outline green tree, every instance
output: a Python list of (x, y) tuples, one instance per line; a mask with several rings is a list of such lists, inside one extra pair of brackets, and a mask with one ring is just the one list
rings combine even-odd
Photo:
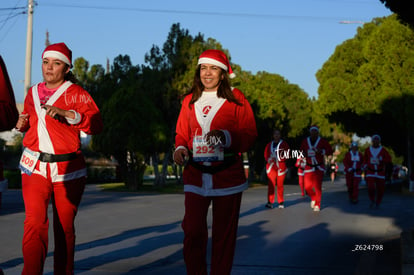
[(137, 66), (133, 66), (128, 55), (115, 57), (111, 70), (111, 73), (103, 78), (99, 85), (99, 93), (96, 94), (97, 100), (100, 104), (104, 123), (104, 133), (93, 137), (93, 141), (94, 147), (105, 154), (114, 156), (119, 162), (122, 174), (129, 189), (137, 189), (141, 186), (146, 165), (144, 161), (145, 157), (154, 147), (159, 142), (165, 140), (165, 126), (160, 111), (148, 95), (144, 81), (142, 70)]
[(381, 134), (384, 142), (392, 147), (396, 152), (405, 156), (405, 160), (409, 163), (411, 156), (407, 153), (411, 152), (410, 143), (412, 143), (414, 118), (412, 108), (414, 92), (413, 80), (414, 70), (414, 38), (412, 30), (398, 21), (395, 15), (385, 18), (375, 19), (371, 22), (358, 29), (358, 33), (354, 38), (347, 41), (337, 47), (334, 53), (317, 74), (317, 78), (320, 84), (319, 91), (319, 97), (316, 107), (326, 116), (344, 126), (348, 132), (354, 132), (361, 136), (377, 133)]
[(414, 26), (414, 16), (412, 12), (412, 1), (408, 0), (379, 0), (388, 8), (393, 12), (397, 14), (400, 19), (404, 22), (408, 24), (413, 28)]

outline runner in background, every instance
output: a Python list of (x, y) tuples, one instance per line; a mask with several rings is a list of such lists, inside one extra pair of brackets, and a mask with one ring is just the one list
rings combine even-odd
[(266, 172), (268, 179), (267, 205), (264, 205), (268, 208), (273, 208), (275, 200), (275, 189), (277, 189), (277, 194), (278, 208), (284, 208), (284, 181), (286, 176), (287, 170), (286, 161), (289, 157), (289, 146), (287, 142), (281, 139), (281, 134), (280, 130), (276, 129), (273, 132), (273, 140), (266, 145), (264, 152), (264, 157), (266, 161)]

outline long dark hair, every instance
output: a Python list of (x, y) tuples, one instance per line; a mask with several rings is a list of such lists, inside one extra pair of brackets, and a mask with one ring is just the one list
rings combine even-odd
[(70, 71), (64, 76), (64, 80), (69, 81), (70, 81), (75, 84), (79, 81), (78, 80), (75, 75), (74, 75), (72, 71)]
[[(242, 105), (235, 97), (231, 88), (228, 74), (225, 70), (221, 69), (221, 75), (222, 79), (219, 84), (217, 92), (217, 96), (220, 98), (224, 98), (229, 101), (241, 106)], [(192, 105), (200, 98), (205, 87), (202, 83), (200, 77), (200, 71), (201, 65), (198, 65), (195, 72), (192, 86), (189, 92), (187, 92), (184, 96), (189, 95), (187, 94), (192, 94), (192, 97), (189, 103), (190, 110)]]

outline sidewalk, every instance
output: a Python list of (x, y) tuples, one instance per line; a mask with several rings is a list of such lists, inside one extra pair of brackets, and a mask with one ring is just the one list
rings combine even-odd
[[(265, 186), (251, 188), (244, 193), (241, 210), (236, 251), (232, 275), (281, 274), (330, 274), (413, 274), (414, 245), (412, 229), (414, 229), (414, 197), (391, 190), (387, 190), (381, 208), (376, 210), (370, 209), (366, 189), (362, 187), (360, 193), (360, 203), (354, 206), (348, 202), (344, 180), (340, 179), (333, 184), (324, 182), (321, 212), (312, 212), (309, 206), (309, 200), (300, 196), (299, 186), (287, 185), (285, 189), (285, 209), (268, 209), (264, 207), (267, 190)], [(75, 258), (75, 274), (97, 275), (114, 274), (185, 274), (185, 267), (182, 257), (182, 243), (183, 237), (181, 222), (184, 212), (184, 196), (180, 194), (167, 194), (163, 195), (128, 193), (102, 192), (94, 185), (88, 185), (76, 220), (77, 236)], [(23, 266), (21, 251), (21, 242), (23, 231), (24, 209), (20, 190), (9, 190), (3, 194), (3, 207), (0, 213), (0, 266), (7, 275), (20, 274)], [(46, 261), (45, 274), (53, 274), (53, 235), (50, 234), (49, 254)], [(383, 251), (353, 251), (358, 244), (365, 245), (374, 244), (381, 245)]]

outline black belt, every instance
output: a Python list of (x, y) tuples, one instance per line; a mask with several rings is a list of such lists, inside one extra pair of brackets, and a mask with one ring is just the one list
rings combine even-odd
[(379, 170), (369, 168), (367, 169), (373, 172), (381, 172), (385, 170), (383, 169), (377, 169)]
[(225, 157), (223, 162), (221, 164), (214, 166), (206, 166), (200, 163), (196, 162), (193, 161), (192, 157), (190, 157), (188, 164), (192, 165), (194, 167), (199, 170), (203, 173), (214, 174), (218, 172), (222, 171), (228, 168), (234, 164), (236, 163), (236, 156), (231, 156), (229, 157)]
[(317, 167), (323, 165), (321, 164), (311, 164), (307, 163), (306, 165), (307, 165), (311, 167)]
[(42, 152), (41, 151), (39, 158), (40, 161), (47, 162), (61, 162), (66, 161), (73, 160), (77, 158), (77, 156), (76, 152), (65, 154), (50, 154)]

